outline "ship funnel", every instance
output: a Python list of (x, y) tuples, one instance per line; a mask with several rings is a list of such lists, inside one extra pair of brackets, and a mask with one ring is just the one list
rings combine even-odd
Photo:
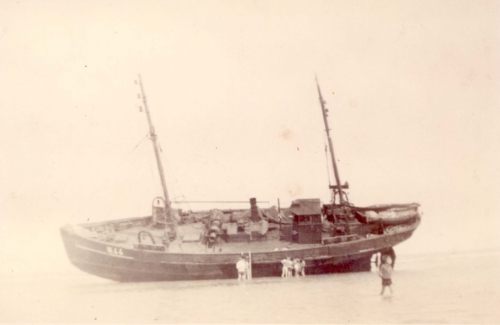
[(259, 212), (258, 210), (256, 198), (250, 198), (251, 212), (251, 216), (250, 218), (252, 222), (256, 222), (260, 221)]

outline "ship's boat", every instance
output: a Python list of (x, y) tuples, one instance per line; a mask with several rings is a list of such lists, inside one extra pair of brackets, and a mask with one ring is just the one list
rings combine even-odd
[(143, 87), (139, 77), (143, 101), (150, 128), (150, 135), (157, 161), (164, 195), (153, 199), (151, 215), (147, 216), (76, 225), (68, 225), (61, 228), (61, 235), (70, 261), (78, 268), (91, 274), (118, 281), (152, 281), (238, 278), (236, 264), (242, 255), (247, 259), (250, 277), (281, 276), (283, 266), (282, 261), (287, 259), (305, 261), (305, 274), (314, 274), (370, 270), (373, 254), (390, 255), (394, 264), (395, 254), (393, 247), (409, 238), (420, 223), (419, 205), (415, 203), (356, 207), (350, 203), (346, 194), (347, 184), (341, 185), (329, 132), (326, 107), (319, 86), (317, 87), (327, 135), (336, 184), (330, 186), (332, 202), (323, 203), (318, 199), (297, 199), (287, 208), (275, 207), (259, 208), (256, 198), (249, 198), (249, 209), (229, 210), (184, 211), (172, 209), (166, 186), (154, 129), (145, 97)]
[(356, 218), (363, 223), (379, 223), (385, 225), (396, 225), (414, 221), (419, 215), (418, 208), (420, 204), (414, 203), (410, 204), (394, 204), (378, 205), (367, 207), (357, 207), (353, 208)]

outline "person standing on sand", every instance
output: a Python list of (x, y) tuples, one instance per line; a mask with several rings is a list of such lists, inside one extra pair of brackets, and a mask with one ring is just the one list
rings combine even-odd
[(288, 271), (287, 275), (288, 277), (292, 277), (293, 276), (294, 268), (294, 264), (293, 259), (292, 261), (290, 257), (287, 257), (288, 264), (287, 262)]
[(251, 272), (250, 270), (251, 266), (250, 264), (249, 257), (245, 257), (245, 279), (248, 280), (250, 279)]
[(298, 277), (300, 275), (301, 269), (301, 262), (299, 258), (297, 258), (293, 260), (294, 272), (295, 277)]
[(392, 296), (393, 292), (393, 291), (391, 286), (392, 282), (391, 278), (393, 270), (391, 265), (392, 261), (391, 257), (387, 256), (388, 257), (382, 258), (382, 263), (379, 270), (379, 275), (382, 279), (382, 290), (380, 294), (380, 295), (384, 295), (385, 287), (388, 287)]
[(236, 268), (238, 272), (238, 281), (241, 282), (241, 280), (245, 280), (246, 279), (247, 267), (247, 263), (243, 255), (243, 253), (240, 257), (240, 258), (236, 264)]
[(282, 267), (282, 273), (281, 277), (289, 277), (291, 276), (290, 272), (291, 274), (290, 268), (293, 267), (292, 261), (291, 260), (289, 256), (287, 256), (285, 260), (284, 258), (281, 262), (283, 266)]
[(305, 262), (304, 260), (300, 258), (296, 258), (293, 262), (294, 263), (295, 275), (296, 277), (301, 276), (305, 276)]

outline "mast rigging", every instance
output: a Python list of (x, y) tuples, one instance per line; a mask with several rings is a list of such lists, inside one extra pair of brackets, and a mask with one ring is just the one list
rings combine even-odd
[(344, 199), (342, 189), (348, 187), (347, 183), (343, 187), (341, 184), (337, 166), (334, 153), (332, 141), (330, 134), (330, 129), (328, 123), (327, 116), (328, 110), (325, 106), (326, 102), (323, 98), (316, 75), (316, 81), (320, 104), (321, 106), (325, 129), (328, 140), (329, 149), (335, 176), (336, 184), (335, 186), (330, 186), (331, 189), (338, 192), (340, 204), (344, 205), (346, 203)]
[(140, 74), (138, 78), (140, 87), (142, 100), (144, 105), (144, 109), (146, 114), (149, 126), (150, 132), (149, 134), (152, 141), (156, 159), (162, 186), (164, 196), (165, 208), (165, 222), (176, 221), (172, 217), (171, 208), (171, 204), (168, 193), (165, 180), (163, 167), (162, 165), (161, 158), (157, 141), (157, 137), (151, 118), (147, 103), (147, 101), (142, 82)]

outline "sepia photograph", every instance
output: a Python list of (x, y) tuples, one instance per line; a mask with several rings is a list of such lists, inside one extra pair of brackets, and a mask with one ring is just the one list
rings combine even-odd
[(500, 1), (285, 0), (188, 0), (184, 1), (90, 0), (0, 0), (0, 266), (0, 324), (25, 323), (78, 324), (483, 324), (500, 323), (500, 122)]

